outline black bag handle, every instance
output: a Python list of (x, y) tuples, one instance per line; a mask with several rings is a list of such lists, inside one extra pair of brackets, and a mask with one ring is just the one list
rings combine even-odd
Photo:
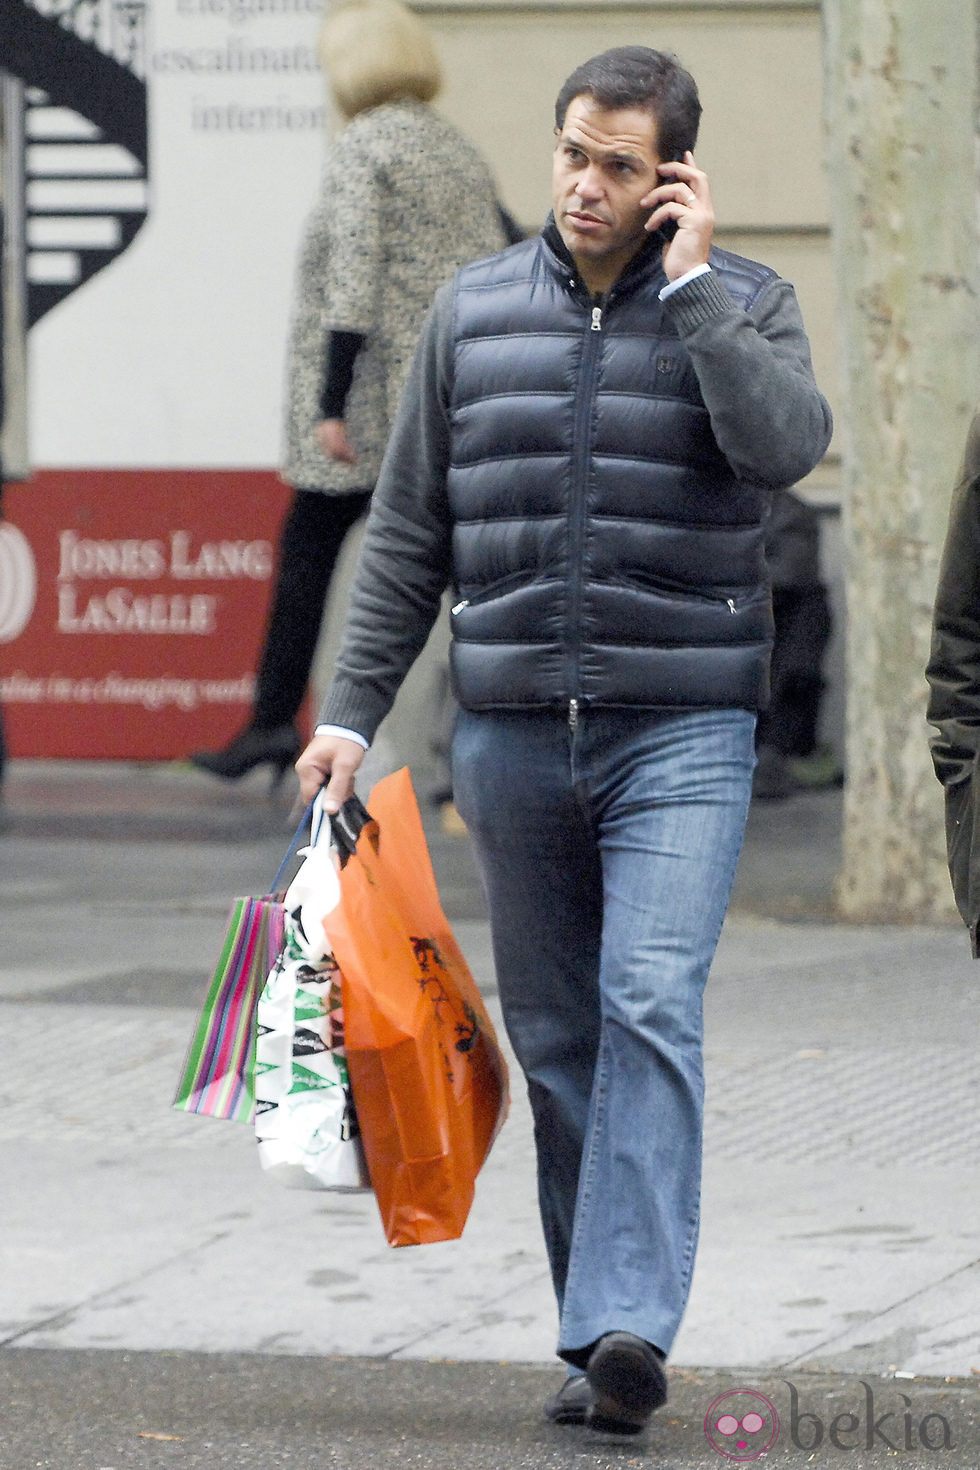
[(373, 824), (373, 818), (355, 793), (345, 801), (338, 812), (330, 816), (331, 836), (339, 854), (341, 868), (345, 867), (347, 862), (354, 854), (358, 840), (366, 827)]
[[(357, 796), (352, 794), (336, 814), (330, 814), (331, 837), (339, 853), (341, 869), (355, 852), (357, 842), (363, 830), (374, 822), (369, 812)], [(268, 893), (277, 894), (287, 866), (297, 851), (305, 834), (312, 829), (312, 820), (316, 796), (309, 803), (291, 840)]]

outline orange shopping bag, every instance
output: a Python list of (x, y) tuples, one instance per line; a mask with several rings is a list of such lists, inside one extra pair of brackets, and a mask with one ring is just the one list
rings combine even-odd
[(508, 1074), (489, 1015), (441, 908), (417, 803), (407, 768), (380, 781), (371, 792), (370, 816), (354, 797), (333, 821), (334, 838), (341, 852), (340, 903), (322, 921), (341, 973), (347, 1064), (369, 1172), (389, 1244), (399, 1246), (457, 1238), (462, 1232), (473, 1200), (475, 1180), (507, 1112)]

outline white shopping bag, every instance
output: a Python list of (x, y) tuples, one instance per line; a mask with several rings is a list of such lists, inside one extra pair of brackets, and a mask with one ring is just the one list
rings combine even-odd
[(338, 903), (339, 887), (336, 859), (330, 844), (329, 823), (323, 820), (318, 803), (314, 810), (312, 846), (300, 851), (305, 860), (285, 895), (284, 946), (258, 1001), (255, 1073), (255, 1128), (262, 1168), (287, 1187), (342, 1190), (371, 1188), (359, 1134), (343, 1046), (343, 1014), (339, 971), (328, 947), (321, 919)]

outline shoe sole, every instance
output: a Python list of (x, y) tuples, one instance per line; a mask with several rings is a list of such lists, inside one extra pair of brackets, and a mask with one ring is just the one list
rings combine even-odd
[(554, 1414), (544, 1414), (549, 1423), (565, 1427), (571, 1426), (580, 1427), (586, 1425), (590, 1420), (590, 1409), (567, 1411)]
[(660, 1364), (643, 1344), (625, 1335), (609, 1334), (596, 1349), (588, 1365), (587, 1377), (593, 1391), (594, 1405), (587, 1421), (591, 1428), (604, 1432), (619, 1434), (639, 1434), (645, 1426), (651, 1414), (665, 1402), (667, 1397), (666, 1376)]

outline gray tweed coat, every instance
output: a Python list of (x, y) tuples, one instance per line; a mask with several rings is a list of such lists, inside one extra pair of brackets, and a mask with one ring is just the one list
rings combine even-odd
[[(340, 492), (373, 487), (414, 348), (435, 289), (465, 262), (492, 254), (505, 246), (491, 172), (473, 145), (426, 103), (407, 101), (381, 105), (356, 116), (335, 140), (325, 168), (319, 199), (309, 218), (299, 257), (287, 368), (286, 439), (282, 478), (296, 488)], [(327, 460), (312, 435), (319, 417), (326, 336), (332, 329), (361, 332), (367, 339), (357, 358), (344, 419), (359, 462), (352, 467)]]

